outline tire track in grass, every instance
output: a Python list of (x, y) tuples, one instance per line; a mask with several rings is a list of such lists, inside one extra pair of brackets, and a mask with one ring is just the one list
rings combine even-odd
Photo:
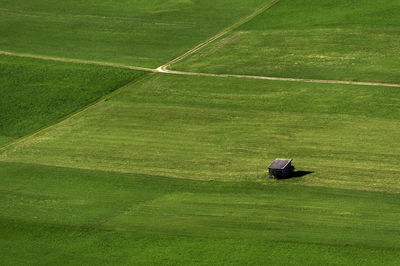
[(220, 38), (228, 33), (244, 24), (270, 8), (280, 1), (281, 0), (273, 0), (266, 5), (258, 9), (254, 12), (248, 16), (242, 19), (241, 19), (234, 24), (230, 26), (222, 31), (218, 33), (209, 39), (199, 44), (193, 48), (189, 50), (183, 54), (170, 61), (156, 69), (161, 69), (164, 71), (166, 71), (168, 67), (172, 64), (177, 62), (194, 53), (206, 46), (212, 42)]

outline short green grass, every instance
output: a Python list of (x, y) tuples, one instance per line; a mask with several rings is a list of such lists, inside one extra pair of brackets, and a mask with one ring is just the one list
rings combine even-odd
[(118, 88), (131, 82), (143, 74), (140, 72), (107, 67), (55, 62), (0, 55), (0, 145), (17, 138), (33, 132), (43, 127), (53, 123), (67, 115), (87, 105)]
[(400, 56), (400, 1), (372, 0), (343, 0), (331, 1), (309, 0), (282, 0), (273, 7), (223, 38), (206, 47), (182, 61), (172, 66), (173, 69), (201, 72), (245, 74), (282, 77), (344, 80), (400, 83)]
[(120, 264), (161, 265), (218, 265), (222, 264), (243, 265), (361, 265), (399, 265), (400, 239), (399, 214), (400, 201), (397, 194), (299, 186), (285, 182), (267, 186), (254, 183), (239, 183), (194, 181), (156, 176), (84, 170), (15, 163), (0, 163), (0, 206), (1, 262), (6, 265), (36, 264), (101, 265)]
[(396, 140), (400, 134), (399, 114), (400, 92), (397, 88), (373, 86), (355, 86), (336, 84), (312, 84), (227, 78), (196, 77), (156, 74), (133, 86), (127, 88), (111, 99), (50, 129), (10, 147), (0, 155), (1, 160), (93, 169), (97, 169), (206, 180), (224, 180), (237, 181), (241, 180), (265, 182), (266, 165), (277, 157), (293, 157), (298, 170), (315, 172), (309, 176), (291, 181), (311, 185), (369, 190), (399, 192), (400, 184), (397, 178), (399, 174), (400, 146)]
[(0, 10), (0, 50), (6, 50), (23, 53), (121, 63), (155, 68), (176, 57), (240, 19), (250, 14), (255, 10), (266, 3), (262, 0), (247, 0), (245, 6), (241, 0), (203, 0), (199, 1), (185, 0), (112, 0), (108, 1), (98, 0), (83, 1), (77, 0), (68, 0), (59, 2), (38, 0), (2, 0)]
[[(231, 78), (199, 77), (146, 73), (97, 66), (43, 61), (0, 56), (0, 145), (24, 135), (30, 135), (0, 149), (0, 262), (5, 265), (133, 265), (400, 265), (399, 183), (400, 89), (391, 87), (285, 82)], [(399, 19), (397, 1), (348, 0), (344, 1), (281, 0), (275, 7), (176, 66), (183, 69), (263, 75), (397, 82)], [(0, 48), (17, 52), (95, 60), (154, 67), (166, 62), (266, 3), (262, 1), (208, 1), (173, 0), (127, 1), (71, 0), (54, 3), (50, 1), (3, 0), (0, 10)], [(285, 180), (268, 180), (266, 166), (277, 157), (291, 157), (298, 171), (309, 171), (309, 175)], [(28, 134), (66, 117), (70, 113), (93, 103), (107, 93), (110, 97), (33, 135)], [(130, 85), (110, 94), (113, 90), (133, 81)]]

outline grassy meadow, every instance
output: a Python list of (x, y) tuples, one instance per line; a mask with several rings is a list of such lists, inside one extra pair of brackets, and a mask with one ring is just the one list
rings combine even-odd
[(400, 1), (372, 0), (339, 0), (335, 1), (305, 0), (281, 0), (269, 10), (260, 15), (244, 25), (184, 60), (173, 65), (172, 69), (184, 70), (197, 72), (243, 74), (298, 78), (331, 79), (342, 80), (400, 83), (400, 41)]
[[(396, 87), (326, 84), (151, 73), (101, 66), (57, 62), (0, 55), (0, 265), (368, 265), (400, 265), (400, 120), (400, 89)], [(345, 1), (281, 0), (278, 4), (229, 34), (172, 66), (177, 69), (196, 71), (308, 78), (340, 79), (399, 83), (399, 4), (395, 1)], [(261, 0), (241, 1), (216, 0), (76, 1), (3, 0), (0, 9), (0, 49), (23, 53), (155, 67), (165, 63), (267, 3)], [(266, 166), (278, 157), (292, 158), (296, 171), (293, 178), (281, 180), (268, 179)]]
[(204, 0), (200, 1), (182, 0), (112, 0), (108, 1), (98, 0), (83, 1), (77, 0), (55, 1), (31, 0), (2, 0), (0, 10), (0, 50), (40, 55), (101, 61), (149, 67), (155, 68), (176, 57), (243, 17), (248, 15), (266, 3), (261, 0), (247, 0), (245, 6), (241, 0)]

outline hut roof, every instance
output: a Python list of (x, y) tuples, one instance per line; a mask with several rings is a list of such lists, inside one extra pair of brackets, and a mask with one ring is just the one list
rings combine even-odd
[(283, 169), (293, 160), (291, 159), (276, 159), (267, 167), (270, 169)]

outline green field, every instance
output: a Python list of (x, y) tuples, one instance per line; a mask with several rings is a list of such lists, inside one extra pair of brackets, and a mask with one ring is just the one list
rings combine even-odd
[(0, 10), (0, 49), (16, 52), (70, 58), (86, 59), (150, 67), (154, 68), (178, 56), (210, 36), (229, 26), (242, 17), (248, 15), (265, 3), (261, 0), (247, 0), (245, 5), (239, 0), (204, 0), (200, 1), (184, 0), (112, 0), (108, 1), (96, 0), (84, 1), (76, 0), (58, 1), (60, 2), (37, 0), (2, 0)]
[[(0, 55), (0, 265), (379, 265), (400, 265), (400, 87), (310, 83), (228, 77), (192, 76), (146, 72), (90, 64), (50, 61), (5, 55)], [(219, 73), (368, 81), (399, 83), (399, 4), (395, 1), (344, 1), (281, 0), (277, 4), (223, 37), (171, 66), (172, 69)], [(0, 9), (0, 50), (29, 54), (153, 67), (164, 64), (267, 4), (261, 0), (243, 1), (200, 1), (182, 0), (160, 1), (50, 1), (4, 0)], [(266, 166), (278, 157), (292, 158), (296, 169), (293, 178), (278, 180), (268, 179)], [(296, 51), (288, 59), (289, 51)]]
[(283, 77), (385, 82), (392, 83), (400, 83), (400, 62), (399, 58), (400, 50), (400, 2), (383, 0), (339, 0), (333, 1), (323, 0), (281, 0), (271, 9), (205, 48), (173, 66), (172, 69), (184, 70), (197, 72), (243, 74)]

